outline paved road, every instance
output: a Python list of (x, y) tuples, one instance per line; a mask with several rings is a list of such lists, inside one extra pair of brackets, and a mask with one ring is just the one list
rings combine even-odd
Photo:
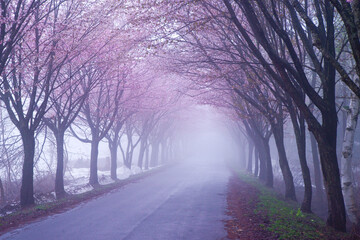
[(222, 239), (226, 236), (223, 220), (227, 218), (225, 214), (226, 202), (226, 186), (229, 174), (225, 167), (215, 161), (210, 164), (204, 162), (193, 165), (190, 161), (173, 167), (126, 186), (101, 197), (81, 205), (67, 212), (49, 217), (41, 221), (30, 224), (0, 237), (0, 239), (22, 239), (30, 240), (34, 239), (45, 240), (57, 239), (72, 240), (89, 240), (124, 239), (128, 240), (167, 239), (171, 240), (182, 239), (188, 240), (193, 239), (205, 240)]

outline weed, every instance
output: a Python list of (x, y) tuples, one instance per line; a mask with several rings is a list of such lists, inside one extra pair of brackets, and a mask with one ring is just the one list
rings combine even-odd
[(277, 197), (273, 190), (267, 188), (261, 184), (254, 177), (244, 174), (240, 174), (240, 178), (244, 181), (257, 188), (260, 192), (256, 208), (254, 209), (254, 213), (262, 215), (264, 219), (268, 219), (268, 225), (261, 224), (261, 227), (270, 231), (276, 235), (278, 239), (298, 240), (325, 239), (342, 239), (346, 234), (336, 233), (333, 229), (327, 228), (322, 220), (316, 216), (312, 214), (303, 213), (299, 207), (292, 202), (287, 202), (282, 200)]
[(35, 206), (35, 210), (46, 210), (50, 209), (50, 208), (49, 204), (45, 205), (39, 205)]

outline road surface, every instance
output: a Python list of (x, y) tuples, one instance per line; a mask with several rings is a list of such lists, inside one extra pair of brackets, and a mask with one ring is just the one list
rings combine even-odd
[(210, 164), (206, 162), (194, 163), (188, 162), (177, 165), (111, 192), (101, 197), (90, 201), (64, 213), (54, 215), (40, 221), (29, 224), (21, 228), (5, 234), (0, 237), (1, 240), (7, 239), (28, 240), (36, 239), (43, 240), (59, 239), (70, 240), (89, 240), (124, 239), (128, 240), (167, 239), (171, 240), (182, 239), (189, 240), (194, 239), (205, 240), (226, 239), (226, 233), (223, 220), (226, 220), (226, 186), (229, 174), (226, 168), (219, 163), (214, 162)]

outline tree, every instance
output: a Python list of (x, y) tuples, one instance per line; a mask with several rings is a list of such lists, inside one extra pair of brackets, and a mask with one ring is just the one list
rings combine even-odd
[(355, 131), (357, 123), (360, 107), (360, 99), (353, 93), (351, 96), (350, 105), (348, 109), (348, 113), (344, 141), (342, 153), (342, 175), (341, 173), (342, 181), (342, 187), (344, 195), (344, 198), (346, 205), (347, 214), (354, 227), (359, 227), (360, 217), (358, 205), (356, 199), (356, 195), (354, 187), (354, 182), (352, 160), (353, 147), (354, 143)]
[(136, 137), (134, 141), (134, 136), (136, 132), (136, 122), (132, 119), (128, 119), (128, 120), (125, 125), (125, 128), (123, 134), (127, 135), (126, 136), (126, 140), (127, 144), (125, 150), (123, 147), (121, 141), (121, 137), (119, 142), (118, 143), (122, 153), (124, 165), (129, 169), (131, 169), (133, 157), (134, 150), (140, 142), (141, 138), (141, 135), (137, 136)]
[[(334, 7), (340, 15), (342, 21), (341, 23), (345, 28), (347, 36), (347, 41), (342, 47), (342, 48), (349, 44), (351, 49), (351, 54), (348, 54), (347, 58), (353, 58), (355, 65), (355, 70), (358, 77), (360, 76), (360, 10), (360, 2), (357, 0), (329, 0), (323, 1), (315, 0), (314, 2), (317, 19), (321, 21), (321, 25), (317, 26), (300, 3), (298, 0), (285, 1), (285, 2), (290, 11), (296, 11), (301, 17), (313, 35), (313, 45), (321, 52), (324, 57), (333, 67), (339, 74), (342, 80), (356, 96), (360, 97), (360, 88), (355, 79), (351, 77), (351, 69), (343, 64), (341, 58), (335, 56), (333, 51), (326, 43), (326, 35), (329, 30), (324, 28), (322, 20), (320, 18), (325, 17), (327, 25), (332, 22), (334, 14)], [(326, 8), (324, 10), (319, 6), (323, 3)]]
[(125, 122), (132, 114), (133, 113), (127, 113), (125, 112), (127, 111), (123, 110), (122, 111), (118, 113), (116, 122), (113, 125), (109, 131), (106, 136), (106, 140), (107, 139), (110, 152), (110, 159), (111, 163), (110, 165), (111, 179), (116, 180), (117, 180), (117, 156), (118, 144), (120, 140), (120, 132)]
[[(291, 40), (281, 23), (276, 19), (277, 15), (271, 15), (268, 10), (269, 9), (264, 2), (259, 0), (253, 3), (246, 0), (240, 1), (236, 1), (236, 5), (241, 9), (241, 12), (247, 20), (254, 37), (260, 44), (268, 56), (271, 63), (269, 63), (263, 53), (254, 45), (254, 39), (250, 36), (240, 21), (233, 5), (227, 0), (223, 0), (228, 11), (230, 20), (236, 27), (241, 35), (246, 41), (248, 46), (274, 80), (276, 80), (280, 87), (289, 94), (299, 110), (303, 115), (310, 129), (317, 140), (320, 154), (320, 158), (324, 177), (325, 187), (327, 192), (329, 215), (327, 223), (337, 229), (342, 231), (346, 231), (345, 222), (345, 208), (341, 189), (339, 169), (337, 164), (336, 149), (336, 132), (337, 124), (332, 120), (337, 118), (335, 103), (335, 70), (328, 60), (324, 62), (325, 75), (321, 75), (323, 82), (323, 96), (320, 96), (311, 86)], [(289, 55), (294, 64), (292, 65), (285, 59), (280, 57), (269, 43), (265, 30), (259, 22), (259, 18), (260, 12), (264, 16), (276, 33), (283, 41), (287, 49)], [(328, 32), (326, 42), (330, 52), (334, 53), (334, 46), (333, 15), (329, 3), (326, 3), (327, 15), (326, 23), (328, 28)], [(303, 100), (297, 88), (302, 88), (304, 92), (319, 109), (322, 115), (322, 124), (317, 120)], [(255, 4), (260, 9), (257, 13), (254, 8)]]
[(33, 24), (33, 17), (36, 9), (38, 9), (43, 2), (36, 0), (25, 1), (21, 0), (16, 1), (1, 1), (1, 15), (3, 20), (1, 24), (0, 39), (0, 75), (2, 75), (4, 69), (8, 63), (10, 56), (12, 53), (14, 48), (18, 43), (23, 36), (25, 32), (29, 29), (29, 25)]
[(21, 35), (17, 37), (17, 44), (13, 47), (8, 64), (2, 74), (3, 83), (1, 87), (0, 94), (1, 100), (5, 103), (10, 119), (20, 132), (24, 149), (24, 158), (20, 201), (22, 208), (34, 204), (33, 191), (33, 172), (35, 148), (35, 132), (48, 109), (48, 104), (49, 98), (56, 86), (56, 80), (58, 72), (68, 57), (67, 53), (57, 51), (58, 43), (58, 35), (61, 30), (54, 27), (57, 22), (56, 10), (60, 7), (61, 3), (50, 1), (32, 8), (32, 14), (27, 23), (30, 27), (25, 31), (23, 30)]
[[(84, 73), (87, 80), (85, 81), (94, 81), (98, 78), (96, 87), (89, 93), (89, 96), (84, 103), (81, 113), (81, 121), (87, 125), (90, 131), (87, 134), (86, 130), (81, 128), (76, 123), (78, 131), (83, 130), (83, 136), (79, 136), (72, 128), (72, 133), (81, 141), (87, 143), (91, 143), (90, 174), (89, 183), (95, 187), (99, 185), (97, 173), (98, 147), (101, 140), (106, 136), (113, 124), (116, 118), (118, 112), (120, 100), (124, 91), (123, 87), (125, 82), (124, 73), (126, 72), (117, 72), (121, 70), (118, 67), (115, 75), (109, 74), (109, 69), (105, 68), (105, 69), (97, 64), (88, 66)], [(88, 85), (84, 84), (82, 85), (85, 87)], [(91, 137), (87, 136), (90, 134)]]
[(54, 93), (50, 96), (51, 108), (49, 112), (45, 116), (43, 120), (45, 124), (49, 127), (55, 136), (57, 153), (57, 164), (55, 182), (55, 189), (56, 197), (60, 198), (65, 196), (64, 181), (64, 139), (66, 130), (69, 128), (79, 113), (92, 86), (92, 82), (87, 83), (87, 86), (82, 88), (80, 84), (81, 75), (72, 72), (72, 62), (69, 63), (63, 76), (70, 82), (69, 86), (63, 94)]
[[(273, 187), (273, 173), (271, 159), (270, 151), (269, 142), (272, 132), (268, 122), (258, 113), (257, 114), (252, 111), (247, 107), (247, 118), (242, 120), (243, 123), (247, 132), (251, 137), (253, 141), (257, 147), (259, 155), (260, 168), (259, 175), (259, 179), (265, 182), (265, 185), (269, 187)], [(239, 117), (243, 118), (244, 116), (242, 113)]]
[[(55, 182), (55, 189), (56, 197), (60, 198), (65, 196), (64, 183), (64, 141), (65, 133), (77, 116), (91, 90), (96, 83), (89, 80), (84, 86), (83, 74), (81, 74), (86, 64), (99, 55), (104, 47), (100, 45), (95, 51), (90, 50), (94, 45), (94, 39), (100, 35), (99, 29), (102, 25), (98, 24), (97, 17), (91, 16), (85, 19), (83, 18), (83, 14), (88, 11), (89, 5), (71, 1), (64, 6), (55, 10), (56, 18), (58, 22), (55, 24), (63, 26), (61, 30), (61, 41), (59, 41), (59, 48), (68, 53), (69, 57), (58, 72), (57, 79), (58, 83), (55, 90), (50, 94), (49, 101), (50, 109), (44, 117), (43, 121), (51, 130), (55, 136), (57, 153), (57, 164)], [(70, 34), (75, 30), (77, 34)], [(80, 25), (84, 26), (81, 28), (77, 27)]]

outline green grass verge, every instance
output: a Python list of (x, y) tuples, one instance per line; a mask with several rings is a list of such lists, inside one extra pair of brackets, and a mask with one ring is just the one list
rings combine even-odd
[(298, 204), (294, 202), (288, 202), (281, 199), (278, 196), (273, 190), (268, 188), (263, 185), (255, 178), (245, 173), (240, 173), (239, 175), (241, 180), (253, 186), (259, 190), (258, 201), (254, 210), (255, 214), (261, 214), (267, 223), (261, 226), (273, 233), (279, 239), (297, 240), (324, 239), (348, 239), (350, 238), (349, 234), (340, 233), (325, 225), (324, 221), (315, 215), (313, 214), (308, 214), (301, 212)]

